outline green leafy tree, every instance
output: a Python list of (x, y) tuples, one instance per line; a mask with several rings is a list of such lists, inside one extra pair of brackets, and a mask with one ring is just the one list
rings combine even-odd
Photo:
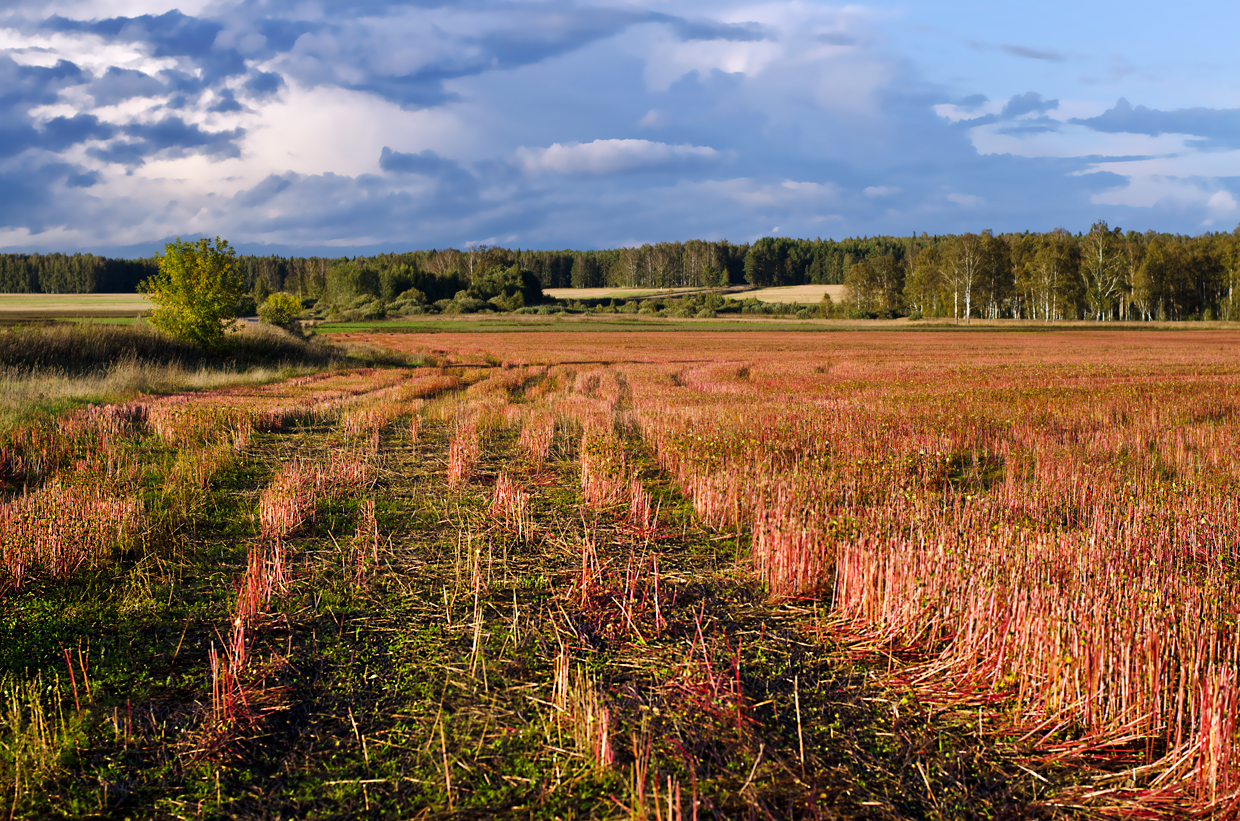
[(973, 297), (981, 285), (990, 260), (988, 236), (966, 233), (955, 237), (947, 247), (942, 272), (943, 281), (952, 297), (954, 321), (959, 324), (962, 306), (966, 325), (971, 322)]
[(1039, 318), (1048, 323), (1065, 316), (1071, 308), (1073, 285), (1076, 279), (1079, 262), (1079, 248), (1071, 235), (1060, 227), (1041, 236), (1037, 247), (1028, 263), (1028, 283), (1031, 301), (1031, 318)]
[(1109, 318), (1115, 303), (1126, 288), (1124, 277), (1126, 269), (1122, 262), (1119, 251), (1122, 241), (1119, 229), (1110, 229), (1105, 219), (1093, 224), (1089, 233), (1081, 240), (1081, 253), (1080, 274), (1085, 285), (1085, 294), (1091, 314), (1099, 321)]
[(931, 245), (920, 250), (912, 263), (904, 285), (904, 300), (914, 314), (922, 316), (937, 315), (942, 298), (941, 294), (944, 286), (942, 271), (945, 266), (941, 249), (937, 246)]
[(902, 293), (905, 285), (904, 266), (890, 254), (882, 254), (861, 261), (852, 266), (845, 281), (847, 301), (858, 315), (888, 318), (896, 316), (901, 309)]
[(296, 320), (302, 309), (301, 301), (294, 295), (282, 292), (269, 295), (265, 302), (258, 309), (260, 320), (264, 323), (292, 330), (296, 328)]
[(234, 322), (235, 307), (246, 291), (244, 277), (237, 264), (235, 250), (217, 236), (213, 245), (211, 239), (203, 238), (196, 242), (183, 242), (179, 239), (166, 245), (165, 254), (158, 258), (158, 272), (139, 284), (139, 292), (149, 295), (156, 306), (149, 314), (149, 321), (158, 328), (206, 347), (217, 345)]

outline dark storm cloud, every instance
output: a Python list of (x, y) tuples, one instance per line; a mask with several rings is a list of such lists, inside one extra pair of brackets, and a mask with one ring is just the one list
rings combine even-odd
[(1040, 94), (1031, 91), (1020, 95), (1013, 96), (1005, 105), (1002, 111), (1002, 116), (1006, 118), (1014, 117), (1033, 112), (1043, 113), (1058, 107), (1059, 99), (1044, 100)]
[[(276, 64), (287, 75), (307, 85), (333, 85), (371, 93), (407, 108), (437, 107), (460, 99), (443, 85), (449, 81), (533, 65), (583, 49), (641, 24), (667, 25), (682, 42), (708, 40), (749, 42), (767, 39), (771, 36), (762, 26), (750, 22), (733, 24), (695, 20), (634, 8), (609, 8), (554, 2), (513, 6), (494, 2), (451, 6), (455, 13), (475, 13), (479, 22), (475, 31), (465, 34), (449, 30), (435, 22), (407, 17), (408, 4), (369, 3), (366, 8), (375, 16), (365, 16), (353, 7), (339, 17), (331, 10), (322, 24), (284, 30), (280, 42), (287, 47), (287, 55)], [(374, 52), (374, 42), (398, 43), (402, 34), (416, 47), (411, 52), (426, 55), (403, 71), (394, 71)]]
[(266, 97), (279, 91), (285, 84), (280, 74), (269, 72), (259, 72), (252, 75), (244, 84), (245, 90), (255, 97)]
[(433, 151), (428, 150), (417, 153), (409, 153), (395, 152), (386, 146), (382, 149), (379, 161), (380, 168), (385, 171), (395, 173), (413, 173), (431, 176), (441, 176), (458, 173), (462, 170), (457, 162), (443, 159)]
[(262, 205), (289, 188), (299, 176), (294, 174), (286, 174), (284, 175), (270, 175), (255, 186), (234, 196), (234, 202), (240, 206), (250, 208)]
[(176, 116), (168, 116), (155, 123), (136, 123), (121, 127), (120, 131), (127, 139), (115, 141), (106, 147), (88, 149), (87, 154), (102, 161), (131, 166), (141, 165), (147, 158), (160, 153), (175, 157), (198, 154), (214, 157), (236, 157), (241, 153), (238, 144), (245, 131), (239, 128), (215, 132), (207, 131)]
[(64, 201), (57, 187), (62, 181), (71, 187), (83, 188), (94, 184), (90, 174), (68, 163), (52, 162), (34, 166), (0, 172), (0, 226), (28, 229), (33, 234), (72, 219), (73, 206)]
[(324, 28), (323, 24), (311, 22), (271, 18), (259, 20), (257, 27), (258, 32), (265, 38), (268, 48), (274, 52), (286, 52), (292, 49), (298, 37), (306, 33), (318, 31)]
[(228, 88), (219, 93), (218, 101), (206, 110), (213, 113), (230, 113), (244, 110), (244, 107), (236, 99), (233, 91)]
[(90, 140), (107, 140), (115, 134), (116, 128), (110, 124), (101, 122), (95, 115), (80, 114), (72, 117), (56, 117), (43, 124), (39, 147), (51, 151), (62, 151), (73, 145)]
[[(344, 176), (335, 174), (305, 175), (292, 172), (267, 178), (251, 189), (237, 193), (220, 213), (232, 220), (240, 209), (255, 232), (294, 237), (303, 242), (321, 243), (359, 236), (389, 236), (395, 233), (407, 237), (407, 243), (426, 242), (435, 236), (448, 237), (450, 232), (469, 231), (465, 226), (496, 226), (488, 222), (487, 212), (493, 209), (506, 213), (514, 213), (518, 210), (509, 203), (484, 205), (473, 192), (433, 185), (425, 191), (395, 189), (386, 178), (375, 175)], [(457, 234), (449, 241), (466, 242)]]
[(1000, 122), (1001, 119), (999, 115), (991, 114), (981, 116), (969, 119), (962, 119), (952, 123), (950, 127), (957, 130), (965, 130), (984, 125)]
[[(667, 20), (678, 37), (683, 41), (717, 41), (751, 42), (768, 39), (770, 35), (761, 25), (752, 22), (737, 24), (723, 24), (711, 21), (690, 21), (668, 16)], [(838, 45), (851, 45), (856, 41), (846, 35), (820, 35), (819, 40)], [(822, 38), (844, 38), (847, 42), (822, 39)]]
[(1041, 118), (1036, 121), (1023, 121), (1021, 125), (1009, 126), (997, 129), (997, 133), (1012, 136), (1027, 136), (1035, 134), (1052, 133), (1060, 131), (1060, 125), (1057, 121)]
[(478, 178), (458, 162), (439, 156), (436, 152), (428, 150), (416, 153), (393, 152), (388, 146), (383, 146), (379, 160), (380, 169), (389, 175), (397, 177), (412, 174), (420, 175), (433, 182), (442, 197), (457, 203), (476, 200), (479, 187)]
[(0, 110), (17, 109), (56, 102), (61, 90), (84, 82), (90, 78), (75, 64), (62, 60), (50, 67), (20, 65), (6, 55), (0, 55)]
[(90, 188), (102, 181), (99, 173), (95, 171), (88, 172), (71, 174), (66, 179), (66, 186), (73, 188)]
[(88, 89), (96, 104), (102, 106), (113, 105), (135, 97), (151, 97), (169, 92), (169, 86), (149, 74), (134, 70), (119, 68), (114, 66), (108, 68), (104, 74), (90, 83)]
[[(76, 132), (89, 132), (98, 122), (88, 114), (89, 123), (79, 117), (54, 119), (51, 132), (41, 132), (28, 112), (32, 107), (56, 103), (62, 89), (81, 84), (88, 78), (79, 67), (63, 60), (50, 67), (24, 66), (18, 64), (6, 55), (0, 55), (0, 158), (13, 156), (31, 148), (43, 146), (53, 150), (62, 150), (73, 144), (72, 135)], [(90, 139), (89, 134), (81, 139)]]
[(174, 10), (161, 15), (145, 15), (137, 17), (119, 17), (88, 21), (72, 20), (55, 14), (42, 22), (42, 29), (61, 32), (84, 32), (129, 42), (142, 42), (153, 46), (155, 56), (176, 56), (205, 57), (209, 55), (216, 37), (223, 27), (218, 23), (185, 15)]
[(1141, 105), (1134, 107), (1125, 99), (1121, 98), (1114, 107), (1093, 118), (1071, 120), (1070, 121), (1104, 133), (1130, 133), (1157, 136), (1164, 134), (1188, 134), (1200, 139), (1191, 142), (1197, 147), (1216, 148), (1240, 148), (1240, 109), (1214, 109), (1200, 107), (1170, 111), (1162, 111)]
[(214, 21), (192, 17), (175, 10), (161, 15), (145, 15), (137, 17), (120, 17), (87, 21), (72, 20), (55, 15), (43, 21), (41, 27), (50, 31), (92, 33), (113, 41), (141, 44), (148, 48), (152, 56), (186, 58), (203, 71), (205, 81), (213, 82), (246, 72), (244, 57), (234, 49), (215, 47), (216, 37), (223, 29), (222, 25)]

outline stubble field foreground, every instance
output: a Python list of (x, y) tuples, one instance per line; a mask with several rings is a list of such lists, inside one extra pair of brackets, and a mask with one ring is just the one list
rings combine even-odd
[(1083, 813), (1236, 816), (1240, 579), (1236, 566), (1240, 469), (1240, 357), (1233, 332), (741, 334), (708, 332), (365, 334), (366, 340), (407, 352), (421, 366), (306, 377), (272, 385), (136, 400), (10, 431), (1, 443), (0, 566), (0, 806), (10, 817), (369, 817), (860, 818), (1065, 817)]

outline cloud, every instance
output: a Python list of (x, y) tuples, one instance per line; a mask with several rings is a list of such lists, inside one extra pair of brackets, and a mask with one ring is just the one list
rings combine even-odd
[(29, 111), (37, 106), (55, 104), (63, 90), (82, 84), (85, 75), (77, 65), (61, 60), (49, 67), (20, 65), (6, 55), (0, 55), (0, 158), (15, 156), (31, 148), (38, 147), (46, 135), (50, 140), (49, 150), (62, 150), (73, 143), (65, 141), (82, 122), (75, 118), (59, 118), (49, 135), (39, 131)]
[(237, 157), (240, 152), (238, 142), (245, 133), (242, 128), (213, 132), (205, 130), (198, 125), (189, 123), (176, 116), (168, 116), (154, 123), (133, 123), (120, 128), (120, 132), (129, 139), (113, 141), (109, 146), (88, 149), (87, 154), (102, 161), (136, 167), (154, 155), (163, 154), (173, 157), (182, 157), (193, 154), (215, 157)]
[(244, 108), (236, 99), (234, 92), (230, 89), (226, 88), (218, 94), (217, 101), (206, 110), (213, 113), (230, 113), (242, 111)]
[(417, 153), (405, 153), (392, 151), (390, 147), (384, 146), (381, 153), (379, 163), (381, 169), (391, 173), (420, 174), (428, 176), (440, 176), (462, 172), (459, 164), (441, 157), (433, 151), (427, 150)]
[(1236, 211), (1240, 206), (1237, 202), (1236, 198), (1228, 191), (1220, 190), (1211, 195), (1206, 204), (1212, 211), (1225, 214)]
[(852, 35), (842, 32), (831, 32), (819, 34), (815, 37), (818, 41), (828, 45), (841, 46), (851, 46), (856, 45), (859, 41)]
[(285, 84), (282, 76), (273, 72), (257, 72), (250, 77), (242, 87), (254, 97), (266, 97), (279, 91)]
[(1104, 133), (1127, 133), (1160, 136), (1164, 134), (1183, 134), (1198, 137), (1194, 144), (1198, 148), (1224, 147), (1229, 148), (1240, 148), (1240, 109), (1215, 109), (1200, 107), (1167, 111), (1148, 108), (1144, 105), (1132, 106), (1126, 99), (1120, 98), (1114, 107), (1093, 118), (1079, 119), (1075, 118), (1070, 121)]
[(87, 90), (95, 100), (96, 105), (105, 106), (113, 105), (135, 97), (153, 97), (167, 93), (170, 88), (151, 75), (138, 71), (113, 66), (108, 68), (104, 74), (90, 83)]
[(958, 108), (969, 111), (975, 111), (983, 105), (989, 102), (989, 98), (984, 94), (976, 93), (965, 97), (957, 101), (954, 105)]
[(61, 33), (88, 33), (113, 41), (141, 44), (154, 57), (186, 58), (203, 72), (204, 79), (208, 82), (245, 73), (244, 58), (234, 48), (216, 48), (215, 40), (224, 27), (216, 21), (188, 16), (177, 10), (172, 10), (160, 15), (143, 15), (135, 17), (117, 17), (88, 21), (74, 20), (54, 15), (42, 22), (41, 29)]
[(710, 147), (690, 145), (672, 145), (640, 139), (601, 139), (586, 143), (553, 144), (546, 148), (518, 148), (516, 152), (517, 165), (528, 174), (540, 174), (548, 172), (569, 175), (605, 175), (713, 165), (724, 159), (722, 153)]
[(1000, 46), (1001, 50), (1010, 55), (1030, 59), (1045, 61), (1059, 62), (1065, 59), (1058, 51), (1035, 49), (1017, 45), (1005, 44)]
[(258, 237), (303, 247), (345, 246), (382, 242), (395, 235), (404, 235), (406, 243), (424, 245), (442, 242), (444, 237), (461, 246), (471, 237), (497, 236), (504, 221), (491, 218), (491, 210), (508, 215), (516, 210), (508, 203), (481, 204), (475, 193), (442, 189), (432, 181), (422, 184), (393, 184), (392, 180), (375, 175), (344, 176), (335, 174), (307, 175), (290, 173), (269, 176), (254, 187), (237, 193), (230, 200), (207, 206), (207, 218), (216, 224), (228, 225), (236, 235), (250, 241)]
[(665, 124), (667, 120), (666, 115), (658, 109), (652, 108), (638, 121), (638, 125), (645, 127), (657, 128)]
[(1002, 116), (1006, 118), (1011, 118), (1032, 112), (1043, 113), (1057, 108), (1060, 100), (1044, 100), (1040, 94), (1031, 91), (1020, 95), (1013, 96), (1003, 107)]
[(58, 32), (84, 32), (131, 41), (139, 41), (152, 45), (157, 55), (178, 54), (192, 56), (202, 56), (208, 54), (216, 36), (222, 29), (221, 25), (212, 21), (186, 16), (176, 9), (161, 15), (144, 15), (137, 17), (117, 17), (87, 21), (69, 19), (55, 14), (43, 21), (41, 28)]
[(246, 208), (253, 208), (264, 205), (272, 199), (290, 188), (300, 177), (295, 174), (288, 174), (276, 175), (272, 174), (267, 177), (254, 187), (237, 193), (233, 196), (233, 201), (236, 205)]
[(62, 151), (71, 146), (90, 140), (107, 140), (115, 134), (116, 128), (110, 124), (102, 122), (95, 115), (80, 114), (72, 117), (56, 117), (44, 123), (42, 127), (42, 137), (39, 141), (39, 147), (49, 151)]
[[(223, 234), (244, 246), (348, 249), (438, 246), (497, 238), (527, 247), (584, 247), (702, 236), (745, 241), (778, 227), (788, 236), (1088, 227), (1092, 220), (1184, 231), (1239, 212), (1240, 119), (1232, 108), (1212, 108), (1209, 83), (1190, 84), (1195, 109), (1149, 94), (1145, 106), (1109, 105), (1121, 91), (1134, 100), (1150, 72), (1133, 57), (1097, 58), (1065, 29), (1044, 47), (976, 43), (993, 21), (855, 5), (837, 6), (781, 0), (752, 4), (709, 4), (699, 0), (535, 0), (385, 0), (316, 4), (293, 0), (187, 0), (171, 11), (172, 0), (16, 0), (0, 14), (0, 228), (0, 244), (54, 249), (128, 247), (194, 231)], [(1067, 55), (1102, 77), (1111, 63), (1134, 69), (1112, 75), (1106, 100), (1074, 74)], [(929, 24), (972, 49), (928, 50), (916, 41)]]
[(761, 25), (752, 22), (736, 24), (723, 24), (712, 21), (690, 21), (669, 17), (665, 17), (679, 38), (685, 41), (718, 41), (751, 42), (769, 39), (771, 35)]
[(396, 5), (376, 7), (373, 15), (362, 14), (350, 5), (329, 16), (331, 24), (303, 32), (271, 67), (305, 85), (329, 84), (374, 94), (400, 105), (414, 108), (444, 105), (461, 99), (446, 86), (453, 80), (533, 65), (589, 46), (639, 23), (666, 22), (694, 37), (749, 39), (762, 35), (747, 26), (693, 24), (676, 17), (636, 9), (554, 3), (507, 6), (486, 3), (473, 5), (421, 8)]
[(975, 195), (953, 192), (946, 195), (947, 200), (963, 207), (970, 208), (976, 207), (985, 204), (985, 198)]
[(52, 162), (0, 172), (0, 226), (7, 228), (21, 228), (32, 233), (40, 233), (49, 227), (68, 222), (77, 222), (81, 216), (81, 207), (72, 203), (73, 196), (64, 197), (60, 189), (61, 184), (78, 188), (88, 187), (91, 183), (90, 174), (83, 174), (71, 164)]

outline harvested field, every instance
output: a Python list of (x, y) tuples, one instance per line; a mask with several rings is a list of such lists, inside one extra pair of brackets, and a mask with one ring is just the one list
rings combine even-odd
[(89, 409), (52, 424), (15, 429), (0, 445), (7, 495), (0, 508), (0, 685), (10, 706), (0, 721), (0, 788), (15, 816), (814, 818), (1060, 818), (1086, 812), (1225, 815), (1240, 790), (1231, 754), (1237, 735), (1237, 479), (1240, 475), (1240, 353), (1230, 332), (747, 334), (542, 333), (350, 335), (418, 356), (424, 367), (365, 370)]
[(834, 302), (843, 302), (846, 286), (838, 283), (828, 285), (806, 285), (771, 287), (748, 291), (733, 296), (733, 298), (756, 299), (763, 302), (771, 302), (812, 304), (821, 301), (824, 295), (829, 295)]
[(0, 322), (57, 318), (131, 318), (152, 307), (149, 298), (140, 294), (15, 294), (0, 294)]

